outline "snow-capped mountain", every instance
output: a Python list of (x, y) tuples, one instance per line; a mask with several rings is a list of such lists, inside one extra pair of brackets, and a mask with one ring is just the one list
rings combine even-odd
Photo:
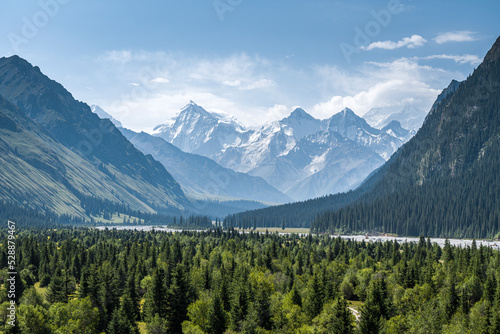
[(100, 107), (97, 105), (91, 105), (91, 111), (99, 116), (99, 118), (104, 119), (109, 119), (116, 127), (120, 128), (122, 127), (122, 123), (114, 118), (114, 117), (105, 111)]
[(314, 133), (321, 129), (326, 127), (326, 122), (316, 119), (309, 114), (301, 108), (296, 108), (289, 116), (281, 120), (280, 123), (292, 129), (294, 138), (300, 139), (306, 136)]
[(393, 112), (385, 110), (381, 108), (374, 108), (368, 111), (363, 117), (373, 128), (381, 129), (386, 126), (391, 122), (395, 120), (399, 122), (403, 128), (410, 130), (414, 135), (422, 125), (427, 113), (423, 110), (418, 109), (412, 106), (407, 106), (402, 110), (398, 112)]
[(240, 144), (246, 138), (247, 132), (235, 120), (219, 114), (210, 113), (191, 100), (180, 112), (176, 118), (155, 127), (153, 134), (164, 139), (173, 144), (185, 152), (191, 153), (195, 153), (210, 157), (225, 149), (227, 146)]
[[(395, 132), (388, 132), (371, 127), (364, 119), (358, 116), (349, 108), (345, 108), (345, 109), (331, 117), (329, 120), (328, 128), (329, 132), (336, 132), (353, 141), (365, 147), (369, 147), (386, 160), (403, 144), (409, 139), (409, 133), (404, 136), (397, 136)], [(399, 134), (404, 134), (404, 132), (398, 130)], [(391, 126), (397, 126), (395, 123)]]
[(260, 177), (285, 194), (297, 200), (305, 199), (351, 189), (356, 186), (371, 172), (391, 156), (412, 135), (395, 121), (381, 130), (373, 128), (362, 118), (358, 116), (350, 109), (346, 109), (325, 120), (316, 119), (301, 108), (297, 108), (288, 117), (267, 124), (256, 130), (247, 130), (235, 120), (228, 122), (190, 101), (172, 122), (162, 124), (155, 128), (155, 135), (163, 138), (182, 149), (209, 157), (221, 165), (235, 171)]
[(287, 154), (279, 156), (270, 164), (257, 167), (249, 173), (260, 176), (289, 196), (297, 200), (303, 200), (329, 194), (345, 191), (355, 187), (376, 168), (383, 164), (385, 160), (369, 148), (360, 145), (336, 132), (326, 130), (317, 132), (298, 140), (295, 146)]

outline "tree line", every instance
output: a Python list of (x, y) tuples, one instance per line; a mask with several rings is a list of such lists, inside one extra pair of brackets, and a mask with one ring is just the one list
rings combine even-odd
[[(17, 333), (137, 333), (141, 330), (150, 333), (450, 333), (500, 333), (500, 252), (483, 246), (453, 247), (448, 241), (443, 248), (423, 238), (417, 243), (400, 244), (394, 241), (368, 243), (323, 236), (282, 235), (266, 233), (239, 233), (232, 229), (171, 233), (157, 231), (115, 230), (99, 231), (87, 228), (62, 228), (58, 229), (20, 230), (17, 237)], [(7, 231), (0, 230), (0, 329), (7, 333), (15, 332), (7, 323)]]

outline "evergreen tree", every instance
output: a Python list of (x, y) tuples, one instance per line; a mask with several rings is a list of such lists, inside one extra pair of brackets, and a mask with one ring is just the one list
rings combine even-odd
[(308, 292), (305, 299), (304, 303), (305, 313), (312, 319), (318, 315), (321, 311), (323, 306), (323, 302), (324, 294), (322, 284), (316, 272), (309, 282), (308, 287)]
[(455, 285), (456, 279), (454, 274), (452, 273), (446, 287), (444, 299), (444, 309), (447, 319), (451, 319), (452, 316), (457, 308), (459, 303), (458, 294), (457, 294)]
[(378, 307), (369, 299), (363, 306), (361, 309), (361, 319), (359, 325), (359, 329), (361, 334), (378, 334), (380, 331), (380, 311)]
[(188, 320), (187, 315), (187, 308), (191, 302), (190, 289), (184, 270), (184, 266), (180, 263), (173, 272), (172, 278), (172, 282), (168, 296), (168, 317), (169, 331), (172, 333), (182, 333), (182, 321)]
[(66, 285), (63, 274), (62, 275), (62, 270), (58, 267), (48, 287), (46, 298), (49, 303), (55, 303), (60, 302), (65, 303), (68, 301), (68, 297), (66, 293)]
[(342, 296), (334, 303), (333, 312), (333, 325), (330, 333), (335, 334), (354, 334), (354, 328), (352, 318), (353, 317), (346, 301)]
[(241, 329), (241, 325), (247, 315), (249, 305), (248, 296), (247, 286), (243, 283), (236, 279), (233, 289), (233, 297), (231, 301), (230, 320), (231, 329), (236, 331)]
[(148, 289), (145, 296), (145, 300), (143, 310), (145, 318), (151, 320), (157, 313), (161, 318), (165, 318), (167, 314), (167, 292), (164, 285), (163, 276), (163, 271), (156, 269), (153, 272), (151, 285)]
[(100, 304), (99, 308), (101, 315), (101, 321), (100, 325), (102, 329), (107, 328), (108, 324), (111, 319), (111, 315), (115, 312), (112, 311), (119, 305), (120, 295), (120, 285), (115, 269), (111, 265), (110, 261), (105, 261), (101, 267), (99, 273), (100, 282), (99, 299)]
[(131, 304), (133, 316), (135, 320), (139, 320), (140, 316), (140, 298), (137, 292), (135, 281), (136, 277), (134, 272), (131, 272), (128, 277), (127, 282), (127, 284), (124, 293), (130, 297), (132, 303)]
[(270, 302), (269, 298), (270, 292), (262, 285), (264, 284), (260, 284), (256, 288), (256, 294), (255, 299), (253, 303), (253, 309), (255, 310), (258, 321), (257, 322), (258, 326), (266, 330), (270, 330), (272, 325), (271, 318)]
[(290, 298), (293, 304), (297, 305), (300, 307), (302, 307), (302, 298), (299, 293), (295, 284), (294, 284), (291, 291), (290, 292)]
[(210, 306), (209, 312), (207, 318), (208, 318), (207, 333), (210, 334), (222, 334), (225, 332), (226, 326), (225, 312), (222, 306), (222, 301), (219, 294), (216, 293), (213, 297)]
[(131, 322), (127, 317), (123, 308), (118, 308), (112, 313), (111, 320), (108, 325), (107, 332), (109, 334), (138, 334), (138, 332), (131, 323)]

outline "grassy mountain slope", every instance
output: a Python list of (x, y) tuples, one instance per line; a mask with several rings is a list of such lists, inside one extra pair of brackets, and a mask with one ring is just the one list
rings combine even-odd
[(0, 192), (1, 198), (32, 207), (45, 207), (56, 212), (81, 215), (83, 211), (77, 196), (96, 197), (128, 205), (136, 210), (151, 212), (166, 212), (182, 210), (191, 204), (182, 191), (179, 185), (160, 163), (136, 149), (109, 120), (102, 120), (85, 104), (76, 100), (59, 84), (42, 74), (40, 70), (17, 56), (0, 59), (0, 75), (1, 117), (0, 142), (2, 153), (0, 167), (2, 171)]
[(24, 206), (42, 210), (47, 209), (62, 214), (67, 214), (79, 217), (85, 217), (85, 212), (81, 205), (79, 196), (92, 196), (109, 200), (115, 202), (128, 204), (132, 209), (148, 212), (155, 211), (147, 202), (137, 198), (131, 189), (155, 191), (157, 196), (161, 196), (160, 189), (156, 189), (148, 184), (131, 178), (111, 169), (99, 168), (54, 140), (47, 132), (26, 116), (14, 106), (0, 96), (0, 184), (0, 198)]

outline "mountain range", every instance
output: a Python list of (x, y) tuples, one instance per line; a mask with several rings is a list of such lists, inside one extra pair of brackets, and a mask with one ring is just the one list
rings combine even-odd
[(500, 177), (500, 58), (500, 37), (485, 57), (483, 62), (462, 84), (454, 81), (440, 94), (421, 127), (414, 137), (405, 144), (383, 165), (371, 174), (356, 190), (323, 198), (242, 213), (225, 218), (227, 225), (244, 225), (252, 222), (258, 226), (311, 226), (313, 231), (334, 233), (379, 232), (413, 236), (423, 235), (446, 237), (500, 238)]
[[(301, 108), (296, 108), (289, 116), (254, 129), (247, 129), (234, 118), (223, 114), (209, 112), (191, 100), (174, 119), (155, 127), (153, 134), (139, 133), (123, 128), (121, 123), (96, 105), (91, 106), (76, 100), (63, 86), (44, 75), (39, 68), (16, 56), (0, 59), (0, 200), (45, 212), (54, 212), (84, 219), (90, 219), (90, 207), (102, 207), (111, 203), (136, 211), (174, 215), (205, 212), (237, 212), (246, 209), (257, 209), (226, 218), (226, 222), (249, 221), (259, 224), (309, 226), (312, 220), (315, 231), (361, 230), (390, 230), (405, 234), (419, 232), (447, 233), (452, 227), (464, 235), (471, 229), (467, 214), (485, 215), (473, 203), (486, 203), (481, 208), (489, 208), (496, 200), (497, 180), (492, 176), (498, 168), (498, 115), (496, 111), (499, 81), (498, 41), (474, 74), (462, 83), (454, 81), (439, 95), (418, 132), (406, 129), (396, 120), (384, 119), (376, 128), (347, 108), (326, 119), (316, 119)], [(428, 212), (441, 212), (433, 206), (451, 207), (432, 194), (442, 194), (450, 201), (472, 198), (466, 213), (457, 209), (461, 204), (453, 203), (453, 218), (465, 216), (467, 222), (457, 228), (447, 219), (440, 228), (422, 222), (424, 209), (411, 209), (410, 204), (420, 203)], [(494, 230), (487, 224), (498, 217), (497, 210), (491, 209), (492, 213), (477, 234), (490, 235)], [(380, 214), (380, 210), (391, 211), (396, 202), (399, 208), (390, 219)], [(287, 203), (296, 200), (308, 201), (263, 209), (263, 204)], [(477, 191), (477, 184), (484, 184), (493, 201)], [(402, 224), (393, 223), (395, 218), (406, 221)], [(367, 215), (365, 220), (359, 210)]]
[(196, 154), (186, 153), (163, 139), (143, 132), (139, 133), (126, 129), (120, 128), (124, 136), (137, 148), (147, 154), (151, 154), (155, 159), (163, 164), (180, 184), (187, 195), (196, 198), (204, 198), (224, 200), (235, 199), (265, 202), (274, 204), (291, 202), (292, 200), (271, 186), (261, 178), (237, 172), (221, 166), (209, 158)]
[(284, 194), (295, 200), (303, 200), (349, 190), (357, 186), (375, 169), (384, 163), (413, 133), (402, 128), (398, 121), (393, 121), (380, 130), (372, 127), (363, 119), (347, 108), (325, 120), (316, 119), (301, 108), (295, 109), (288, 117), (265, 125), (256, 130), (247, 129), (234, 119), (209, 112), (191, 100), (175, 118), (154, 128), (153, 135), (162, 138), (185, 152), (202, 155), (215, 161), (223, 167), (242, 173), (261, 178)]

